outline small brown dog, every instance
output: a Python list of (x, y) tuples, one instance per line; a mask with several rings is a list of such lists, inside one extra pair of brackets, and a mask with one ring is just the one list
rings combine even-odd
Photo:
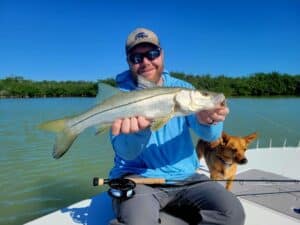
[(206, 142), (200, 139), (197, 144), (196, 150), (198, 155), (199, 160), (203, 156), (205, 160), (210, 172), (211, 179), (215, 180), (228, 179), (226, 183), (226, 189), (231, 190), (233, 183), (237, 170), (237, 165), (247, 164), (247, 159), (245, 156), (245, 152), (248, 146), (251, 142), (257, 138), (257, 133), (252, 133), (245, 137), (231, 136), (223, 132), (221, 137), (217, 141), (211, 142)]

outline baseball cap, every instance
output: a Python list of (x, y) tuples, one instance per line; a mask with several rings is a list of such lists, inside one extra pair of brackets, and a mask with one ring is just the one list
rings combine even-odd
[(144, 28), (137, 28), (129, 34), (127, 39), (125, 49), (126, 47), (126, 54), (134, 47), (139, 44), (144, 43), (149, 43), (154, 45), (158, 47), (160, 47), (160, 43), (158, 38), (156, 34), (152, 31), (148, 29)]

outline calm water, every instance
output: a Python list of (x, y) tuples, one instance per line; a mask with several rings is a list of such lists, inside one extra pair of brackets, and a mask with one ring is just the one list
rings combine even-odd
[[(79, 137), (65, 156), (58, 160), (53, 160), (51, 154), (55, 135), (35, 129), (37, 125), (44, 121), (78, 113), (92, 106), (95, 100), (91, 98), (54, 98), (52, 99), (4, 99), (0, 100), (0, 192), (0, 224), (20, 224), (101, 192), (103, 189), (93, 187), (91, 181), (94, 176), (106, 177), (113, 160), (113, 155), (107, 135), (95, 136), (93, 129), (88, 130)], [(299, 144), (300, 136), (299, 126), (300, 122), (298, 116), (300, 112), (300, 98), (287, 98), (265, 99), (230, 99), (228, 103), (231, 110), (225, 124), (225, 131), (233, 135), (246, 135), (257, 130), (260, 134), (259, 141), (259, 146), (269, 146), (271, 140), (273, 146), (282, 146), (285, 141), (287, 145), (295, 146)], [(255, 147), (258, 143), (254, 142), (251, 147)]]

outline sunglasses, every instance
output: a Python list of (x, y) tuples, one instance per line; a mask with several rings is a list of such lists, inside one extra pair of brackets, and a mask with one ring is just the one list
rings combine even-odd
[(128, 57), (130, 62), (134, 64), (138, 64), (143, 62), (145, 56), (148, 60), (150, 60), (151, 61), (159, 57), (161, 53), (161, 48), (156, 48), (143, 53), (134, 53), (129, 55)]

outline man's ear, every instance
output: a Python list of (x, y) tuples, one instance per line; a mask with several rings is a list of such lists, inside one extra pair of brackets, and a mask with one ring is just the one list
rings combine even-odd
[(161, 53), (161, 56), (163, 60), (164, 58), (164, 51), (161, 47), (161, 51), (160, 49)]
[(129, 55), (127, 55), (126, 58), (127, 63), (130, 68), (132, 65), (132, 64), (129, 59)]

